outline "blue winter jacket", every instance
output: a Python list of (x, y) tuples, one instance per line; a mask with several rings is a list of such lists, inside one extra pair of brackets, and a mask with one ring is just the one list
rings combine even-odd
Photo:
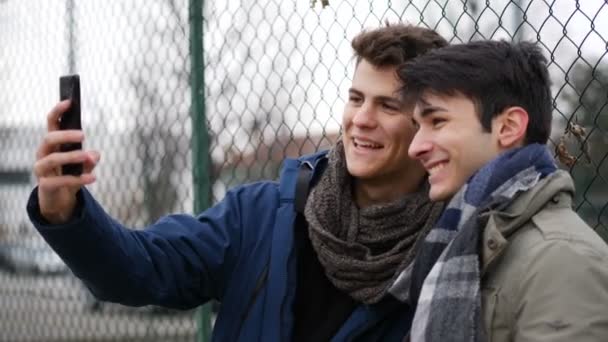
[[(228, 192), (222, 201), (195, 217), (184, 215), (169, 215), (143, 230), (129, 230), (109, 217), (86, 189), (81, 191), (83, 205), (81, 215), (62, 225), (46, 225), (40, 217), (36, 189), (32, 193), (28, 205), (28, 212), (33, 223), (43, 237), (99, 299), (135, 306), (154, 305), (185, 309), (197, 307), (211, 299), (216, 299), (222, 303), (213, 331), (213, 341), (287, 341), (291, 339), (294, 317), (292, 310), (296, 288), (296, 257), (294, 250), (294, 224), (295, 220), (294, 199), (297, 175), (303, 162), (313, 167), (312, 180), (319, 177), (325, 161), (325, 151), (310, 156), (285, 160), (279, 182), (260, 182), (237, 187)], [(406, 305), (387, 300), (376, 305), (359, 305), (331, 341), (401, 341), (409, 330), (412, 312)]]

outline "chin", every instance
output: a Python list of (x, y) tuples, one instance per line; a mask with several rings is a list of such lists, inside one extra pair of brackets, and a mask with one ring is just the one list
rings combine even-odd
[(372, 172), (366, 167), (359, 167), (356, 165), (352, 165), (354, 166), (347, 166), (348, 173), (353, 177), (363, 179), (369, 176)]
[(370, 163), (355, 157), (356, 158), (350, 157), (347, 154), (346, 159), (346, 164), (347, 170), (350, 175), (354, 177), (360, 178), (364, 178), (371, 173), (375, 172), (374, 171), (373, 165)]
[(444, 201), (450, 199), (453, 194), (452, 192), (446, 191), (443, 189), (434, 189), (432, 185), (431, 188), (429, 192), (429, 197), (431, 201)]

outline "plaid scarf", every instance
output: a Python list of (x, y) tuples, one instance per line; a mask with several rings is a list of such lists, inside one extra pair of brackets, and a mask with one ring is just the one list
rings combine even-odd
[(416, 304), (415, 313), (410, 335), (411, 341), (419, 342), (432, 341), (465, 341), (476, 342), (485, 340), (481, 317), (480, 276), (480, 241), (483, 229), (487, 223), (488, 215), (480, 215), (490, 210), (501, 210), (507, 208), (517, 194), (534, 187), (538, 181), (556, 170), (554, 162), (545, 145), (531, 144), (524, 147), (508, 151), (487, 164), (472, 176), (468, 181), (453, 197), (434, 228), (428, 234), (418, 251), (412, 266), (403, 271), (388, 291), (398, 298)]

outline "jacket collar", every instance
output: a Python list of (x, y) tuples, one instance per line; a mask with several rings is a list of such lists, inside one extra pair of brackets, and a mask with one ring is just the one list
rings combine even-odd
[(503, 252), (508, 244), (508, 239), (538, 212), (549, 203), (557, 204), (565, 206), (571, 205), (572, 199), (574, 192), (574, 185), (571, 177), (566, 171), (558, 170), (543, 179), (533, 188), (517, 196), (511, 204), (505, 209), (496, 211), (492, 210), (480, 215), (488, 215), (488, 220), (482, 235), (481, 258), (481, 275), (483, 276), (488, 268), (492, 265)]

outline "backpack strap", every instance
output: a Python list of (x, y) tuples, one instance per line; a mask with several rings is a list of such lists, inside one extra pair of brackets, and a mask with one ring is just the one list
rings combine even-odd
[[(298, 254), (303, 247), (303, 243), (305, 240), (304, 235), (307, 234), (307, 223), (304, 214), (304, 210), (311, 186), (313, 173), (313, 163), (309, 160), (300, 160), (297, 172), (295, 192), (293, 197), (294, 203), (294, 207), (296, 214), (294, 228), (295, 243), (294, 248)], [(239, 334), (243, 324), (247, 318), (258, 296), (266, 285), (268, 280), (270, 262), (268, 259), (261, 273), (256, 280), (256, 284), (251, 297), (244, 311), (241, 315), (241, 318), (237, 332)], [(293, 183), (281, 183), (281, 189), (289, 188), (293, 189)], [(313, 159), (325, 158), (323, 153), (318, 153), (312, 156)], [(289, 193), (282, 195), (289, 199)], [(294, 159), (288, 162), (296, 162)], [(291, 167), (295, 168), (295, 164)]]
[(303, 215), (307, 199), (309, 194), (310, 188), (311, 178), (313, 170), (313, 167), (309, 161), (303, 161), (300, 165), (298, 174), (297, 176), (295, 193), (294, 204), (295, 210), (297, 214)]

